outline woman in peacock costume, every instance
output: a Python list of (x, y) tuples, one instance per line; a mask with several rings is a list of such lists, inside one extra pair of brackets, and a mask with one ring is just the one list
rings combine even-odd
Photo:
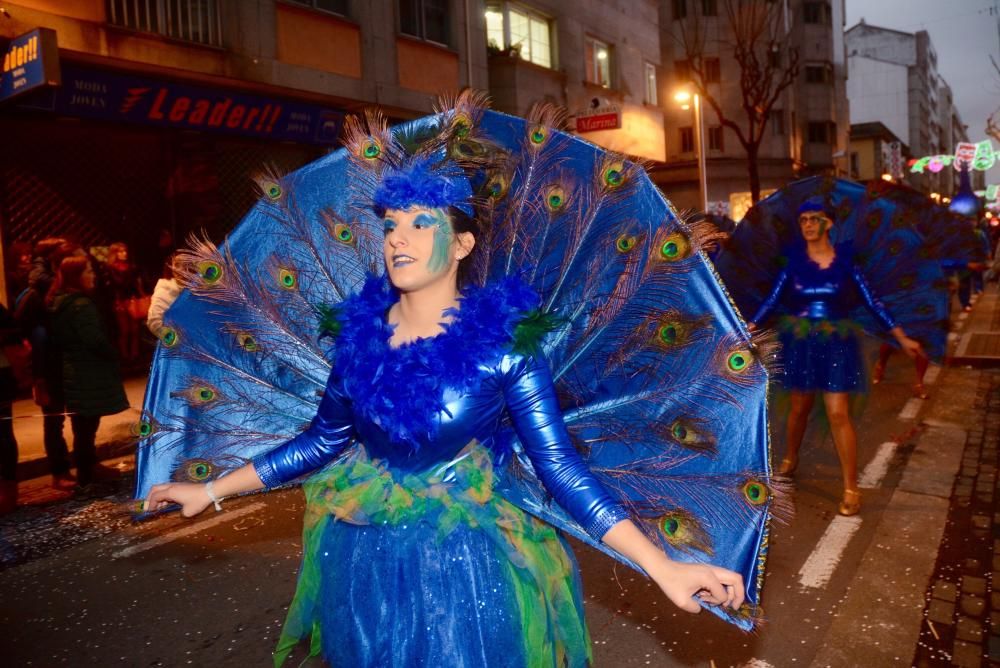
[[(955, 268), (965, 272), (985, 264), (988, 253), (969, 220), (935, 203), (924, 194), (902, 184), (892, 183), (880, 179), (867, 184), (867, 196), (880, 198), (889, 201), (900, 211), (906, 211), (926, 242), (924, 253), (930, 252), (941, 264), (945, 277)], [(918, 356), (914, 359), (915, 381), (913, 392), (916, 397), (924, 399), (929, 397), (923, 382), (930, 360), (925, 356)], [(896, 348), (890, 342), (882, 342), (879, 351), (879, 356), (872, 373), (872, 384), (881, 383), (891, 355)], [(949, 322), (946, 318), (940, 323), (942, 335), (946, 335)]]
[(680, 222), (638, 165), (559, 132), (560, 114), (541, 107), (526, 120), (486, 111), (478, 95), (464, 92), (435, 115), (391, 131), (377, 113), (347, 123), (345, 148), (284, 178), (263, 177), (264, 198), (220, 249), (205, 241), (187, 255), (184, 292), (167, 314), (140, 425), (137, 495), (150, 512), (178, 503), (188, 517), (227, 496), (305, 479), (304, 563), (275, 658), (279, 665), (303, 638), (332, 665), (583, 666), (591, 660), (576, 566), (559, 529), (647, 573), (680, 608), (695, 612), (702, 606), (748, 630), (757, 622), (772, 494), (768, 481), (765, 347), (752, 343), (700, 249), (713, 238)]
[(869, 197), (863, 185), (849, 181), (814, 177), (790, 184), (754, 206), (739, 225), (719, 263), (719, 269), (744, 313), (753, 313), (749, 326), (754, 331), (776, 314), (781, 348), (781, 384), (790, 394), (790, 408), (786, 426), (786, 451), (778, 473), (790, 477), (797, 468), (801, 443), (817, 392), (821, 393), (841, 467), (843, 496), (837, 512), (848, 517), (861, 511), (861, 497), (857, 479), (857, 437), (850, 412), (850, 395), (865, 390), (866, 378), (857, 332), (862, 329), (892, 341), (912, 357), (925, 354), (918, 339), (925, 342), (934, 358), (943, 354), (946, 307), (941, 270), (908, 212), (879, 197)]

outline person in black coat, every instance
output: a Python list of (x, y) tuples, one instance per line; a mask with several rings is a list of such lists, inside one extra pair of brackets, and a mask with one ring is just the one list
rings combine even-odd
[(66, 409), (69, 413), (74, 437), (73, 449), (79, 483), (84, 486), (97, 479), (116, 476), (113, 470), (97, 464), (95, 443), (96, 433), (102, 416), (114, 414), (128, 408), (128, 402), (121, 379), (117, 354), (93, 300), (89, 295), (95, 287), (96, 275), (88, 257), (74, 256), (63, 259), (47, 301), (53, 338), (62, 353), (63, 387)]

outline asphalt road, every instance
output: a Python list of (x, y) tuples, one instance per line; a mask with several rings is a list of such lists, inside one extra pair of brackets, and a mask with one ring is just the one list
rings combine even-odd
[[(172, 515), (134, 526), (126, 512), (131, 489), (127, 480), (98, 489), (90, 497), (21, 510), (0, 522), (0, 655), (7, 666), (150, 666), (267, 665), (293, 591), (299, 559), (303, 498), (297, 489), (226, 501), (225, 513), (208, 512), (191, 521)], [(692, 615), (678, 611), (645, 578), (587, 548), (577, 545), (596, 666), (790, 666), (829, 663), (830, 644), (855, 635), (861, 651), (879, 647), (882, 600), (873, 587), (870, 606), (857, 600), (856, 584), (866, 581), (858, 565), (884, 542), (895, 540), (881, 521), (921, 432), (914, 421), (898, 418), (909, 398), (910, 365), (896, 357), (885, 382), (867, 396), (859, 424), (859, 464), (862, 468), (876, 457), (881, 443), (898, 442), (879, 488), (865, 491), (863, 513), (842, 557), (829, 568), (829, 580), (819, 586), (804, 586), (800, 572), (834, 519), (840, 492), (839, 469), (832, 444), (820, 420), (814, 420), (806, 438), (798, 474), (787, 498), (795, 513), (773, 525), (764, 601), (769, 622), (755, 635), (747, 635), (708, 614)], [(886, 583), (887, 591), (907, 595), (926, 589), (927, 579), (917, 558), (912, 564), (899, 563), (899, 582)], [(913, 658), (913, 645), (886, 650), (903, 666)], [(773, 424), (776, 462), (781, 460), (779, 421)]]

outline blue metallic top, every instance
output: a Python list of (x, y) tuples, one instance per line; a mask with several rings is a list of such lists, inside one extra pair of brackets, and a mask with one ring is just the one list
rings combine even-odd
[(481, 381), (476, 389), (460, 393), (446, 387), (444, 397), (445, 408), (438, 415), (439, 422), (436, 436), (423, 438), (417, 449), (391, 439), (384, 428), (356, 413), (341, 380), (332, 373), (317, 414), (308, 429), (282, 446), (252, 459), (258, 475), (267, 488), (285, 483), (327, 464), (355, 442), (362, 442), (371, 458), (382, 460), (390, 470), (406, 473), (418, 472), (451, 461), (473, 440), (490, 445), (506, 410), (538, 476), (557, 502), (596, 540), (628, 514), (595, 478), (572, 445), (562, 417), (548, 365), (537, 357), (508, 353), (497, 362), (480, 365)]
[(771, 315), (780, 302), (792, 316), (813, 320), (828, 320), (833, 321), (847, 319), (853, 305), (856, 291), (876, 320), (886, 331), (896, 327), (896, 321), (869, 286), (859, 267), (854, 263), (848, 248), (838, 244), (836, 257), (829, 267), (823, 268), (808, 258), (804, 249), (795, 249), (789, 256), (789, 262), (781, 271), (768, 296), (761, 304), (751, 321), (760, 325)]

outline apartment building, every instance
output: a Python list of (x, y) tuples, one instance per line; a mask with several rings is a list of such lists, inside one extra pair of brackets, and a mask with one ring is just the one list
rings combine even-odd
[[(846, 175), (849, 121), (846, 90), (847, 68), (843, 31), (845, 16), (844, 0), (780, 0), (766, 4), (780, 14), (779, 33), (772, 53), (760, 56), (774, 59), (778, 65), (787, 64), (793, 50), (798, 54), (798, 75), (772, 108), (760, 146), (758, 160), (763, 194), (792, 180), (814, 174)], [(680, 207), (699, 208), (698, 167), (695, 136), (696, 122), (691, 109), (682, 109), (673, 101), (673, 91), (687, 84), (689, 68), (682, 37), (697, 22), (705, 40), (703, 54), (710, 92), (719, 102), (725, 116), (748, 128), (740, 86), (740, 68), (732, 52), (733, 26), (723, 11), (722, 0), (664, 0), (660, 6), (661, 52), (664, 84), (660, 96), (666, 119), (666, 162), (655, 171), (655, 178), (668, 197)], [(723, 126), (714, 111), (706, 106), (704, 110), (707, 199), (710, 210), (739, 218), (750, 199), (746, 152), (733, 131)]]

